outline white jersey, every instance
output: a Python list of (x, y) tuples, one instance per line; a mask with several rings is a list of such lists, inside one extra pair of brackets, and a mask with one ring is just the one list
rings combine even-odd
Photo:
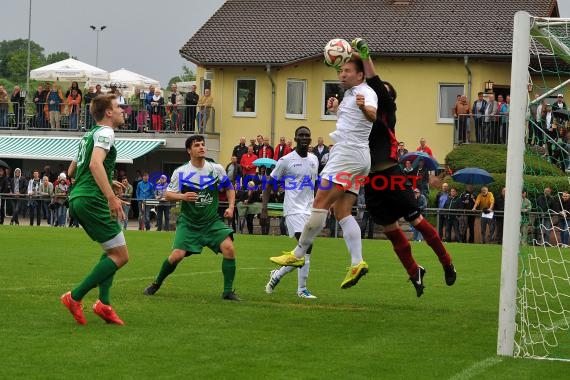
[(304, 158), (300, 156), (295, 150), (289, 154), (279, 159), (275, 167), (271, 173), (271, 177), (280, 183), (285, 190), (284, 207), (284, 216), (298, 214), (310, 215), (314, 197), (315, 182), (318, 174), (318, 158), (313, 154), (309, 154)]
[(359, 146), (368, 146), (369, 142), (369, 137), (373, 123), (366, 118), (363, 112), (356, 104), (356, 95), (360, 94), (364, 96), (365, 100), (365, 106), (371, 106), (376, 109), (378, 105), (378, 99), (376, 93), (364, 82), (345, 91), (343, 99), (339, 105), (337, 112), (337, 117), (336, 130), (329, 134), (336, 143), (344, 143)]
[(178, 193), (182, 192), (184, 186), (188, 187), (188, 190), (197, 192), (209, 188), (219, 188), (220, 184), (228, 181), (228, 179), (224, 168), (219, 164), (206, 161), (204, 166), (201, 168), (194, 167), (190, 161), (189, 162), (177, 168), (173, 173), (168, 186), (167, 191)]

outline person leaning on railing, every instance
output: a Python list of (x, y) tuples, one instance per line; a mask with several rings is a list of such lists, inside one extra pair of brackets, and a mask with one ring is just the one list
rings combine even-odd
[(69, 118), (69, 129), (73, 130), (77, 130), (78, 128), (79, 119), (81, 103), (82, 98), (77, 89), (72, 89), (70, 94), (67, 98), (67, 107)]
[(25, 115), (25, 97), (21, 92), (20, 86), (15, 86), (12, 93), (11, 98), (12, 105), (15, 119), (15, 129), (24, 129)]
[(38, 85), (37, 89), (34, 94), (33, 98), (33, 102), (35, 106), (35, 122), (31, 127), (39, 128), (43, 128), (45, 123), (43, 108), (45, 101), (45, 97), (48, 93), (44, 93), (44, 89), (42, 85)]
[(64, 99), (62, 94), (57, 84), (53, 83), (51, 90), (47, 97), (50, 125), (51, 129), (60, 129), (60, 123), (61, 107), (63, 104)]
[(199, 134), (203, 134), (205, 131), (212, 107), (213, 107), (213, 100), (214, 102), (213, 96), (211, 96), (211, 89), (205, 89), (204, 94), (199, 100), (197, 105), (200, 109), (199, 124)]
[(8, 101), (9, 101), (8, 95), (3, 85), (0, 85), (0, 127), (8, 127), (8, 111), (9, 105)]
[(84, 128), (86, 129), (90, 129), (93, 123), (93, 120), (90, 112), (90, 108), (91, 102), (97, 95), (93, 86), (90, 86), (87, 93), (86, 93), (84, 97), (85, 113), (85, 123)]

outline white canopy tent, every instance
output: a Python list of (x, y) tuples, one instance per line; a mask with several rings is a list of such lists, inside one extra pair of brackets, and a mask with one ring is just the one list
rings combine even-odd
[(156, 88), (160, 88), (160, 83), (159, 81), (131, 71), (123, 68), (112, 72), (110, 72), (108, 80), (91, 80), (87, 83), (87, 87), (98, 84), (108, 88), (110, 88), (111, 84), (115, 84), (122, 92), (123, 96), (128, 97), (133, 94), (135, 89), (147, 90), (149, 86), (153, 85)]
[(110, 76), (108, 72), (104, 70), (77, 60), (70, 58), (42, 67), (35, 69), (30, 72), (30, 78), (35, 80), (56, 81), (70, 82), (71, 81), (86, 82), (91, 80), (104, 81), (109, 80)]
[(110, 82), (117, 82), (125, 86), (130, 87), (142, 89), (147, 89), (151, 85), (160, 88), (160, 83), (159, 81), (145, 76), (131, 71), (123, 68), (119, 69), (110, 73)]

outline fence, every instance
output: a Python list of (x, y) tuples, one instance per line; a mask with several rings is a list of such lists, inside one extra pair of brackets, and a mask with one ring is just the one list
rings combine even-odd
[[(118, 131), (137, 133), (149, 132), (172, 133), (215, 133), (215, 107), (201, 107), (186, 105), (166, 105), (150, 107), (143, 104), (126, 104), (120, 106), (124, 109), (125, 123)], [(59, 107), (59, 111), (51, 112), (45, 110), (46, 103), (27, 103), (25, 107), (20, 107), (17, 113), (7, 113), (5, 117), (0, 117), (0, 130), (12, 130), (73, 131), (85, 131), (90, 129), (94, 122), (88, 111), (88, 106), (84, 105), (75, 113), (71, 113), (69, 108), (63, 105)]]
[[(437, 230), (444, 232), (442, 238), (449, 241), (464, 241), (470, 240), (476, 243), (481, 242), (481, 211), (429, 208), (424, 210), (423, 215), (432, 221)], [(525, 223), (521, 225), (521, 235), (524, 243), (531, 244), (546, 241), (558, 241), (554, 235), (563, 229), (557, 227), (561, 220), (557, 213), (552, 210), (548, 212), (529, 212), (525, 214)], [(0, 201), (1, 209), (7, 218), (11, 217), (15, 202), (19, 202), (18, 211), (23, 214), (35, 212), (30, 207), (31, 202), (37, 202), (35, 207), (42, 207), (42, 217), (52, 220), (53, 212), (50, 212), (49, 204), (53, 203), (53, 197), (6, 194), (0, 194)], [(170, 222), (168, 227), (164, 226), (165, 230), (174, 230), (180, 206), (175, 202), (162, 202), (154, 199), (140, 200), (133, 198), (130, 204), (129, 219), (137, 221), (140, 229), (145, 229), (145, 220), (141, 211), (148, 207), (149, 222), (154, 217), (158, 217), (158, 206), (170, 206)], [(255, 233), (270, 233), (276, 235), (283, 235), (282, 211), (276, 206), (269, 213), (270, 220), (266, 226), (262, 226), (258, 218), (255, 219)], [(378, 226), (373, 226), (371, 220), (364, 215), (365, 211), (354, 206), (353, 214), (357, 216), (363, 230), (362, 236), (366, 235), (370, 238), (382, 237), (382, 229)], [(488, 242), (495, 242), (500, 241), (502, 231), (503, 211), (495, 211), (493, 219), (489, 226), (489, 237)], [(248, 233), (244, 226), (246, 215), (239, 215), (236, 207), (236, 214), (228, 223), (237, 231)], [(331, 218), (322, 236), (338, 237), (342, 235), (337, 222)], [(407, 222), (400, 220), (405, 231), (411, 232), (411, 227)], [(227, 207), (227, 202), (220, 202), (220, 216)], [(467, 231), (470, 227), (469, 235), (474, 235), (467, 238)], [(459, 226), (454, 227), (455, 220)]]
[(454, 143), (459, 144), (471, 142), (490, 144), (506, 144), (508, 137), (508, 114), (498, 114), (487, 116), (483, 115), (461, 114), (457, 115), (454, 122)]

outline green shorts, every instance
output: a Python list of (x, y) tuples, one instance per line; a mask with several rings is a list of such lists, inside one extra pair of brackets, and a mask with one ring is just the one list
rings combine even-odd
[(208, 226), (197, 228), (181, 218), (179, 218), (176, 226), (176, 230), (173, 245), (173, 249), (178, 249), (185, 250), (187, 256), (193, 254), (200, 254), (205, 246), (209, 248), (216, 253), (220, 253), (220, 245), (228, 236), (233, 239), (233, 230), (226, 225), (223, 221), (217, 220)]
[(122, 231), (121, 227), (115, 218), (111, 216), (108, 203), (105, 199), (90, 197), (78, 197), (69, 201), (69, 211), (71, 216), (79, 222), (91, 239), (99, 243), (104, 243), (114, 238)]

